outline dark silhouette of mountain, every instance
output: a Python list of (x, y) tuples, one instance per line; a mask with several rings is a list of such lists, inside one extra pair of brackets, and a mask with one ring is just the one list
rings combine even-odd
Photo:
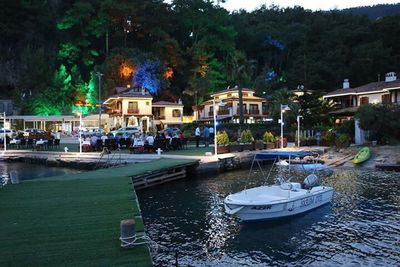
[(367, 15), (370, 19), (375, 20), (385, 16), (395, 15), (396, 14), (400, 14), (400, 3), (396, 4), (382, 4), (371, 6), (365, 6), (352, 8), (344, 9), (343, 11), (352, 13), (354, 15)]

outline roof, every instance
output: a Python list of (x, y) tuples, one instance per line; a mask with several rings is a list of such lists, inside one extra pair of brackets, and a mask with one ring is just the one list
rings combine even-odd
[(162, 101), (156, 101), (158, 102), (153, 102), (152, 105), (153, 107), (158, 106), (174, 106), (183, 107), (183, 104), (175, 103), (176, 102)]
[(400, 89), (400, 80), (397, 80), (389, 82), (382, 81), (378, 82), (374, 82), (354, 88), (338, 89), (323, 96), (326, 97), (332, 97), (346, 95), (357, 95), (369, 93), (384, 93), (390, 91), (388, 90)]
[[(210, 96), (213, 97), (215, 95), (223, 94), (229, 92), (238, 92), (239, 90), (239, 88), (237, 87), (231, 88), (227, 87), (229, 88), (216, 92)], [(246, 88), (242, 88), (242, 92), (252, 92), (254, 93), (255, 91), (251, 89)]]

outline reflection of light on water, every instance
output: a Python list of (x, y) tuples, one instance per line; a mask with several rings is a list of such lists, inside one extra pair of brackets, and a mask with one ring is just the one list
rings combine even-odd
[[(162, 246), (155, 260), (155, 266), (170, 266), (174, 264), (174, 250), (179, 251), (179, 264), (183, 266), (318, 266), (378, 265), (393, 266), (400, 261), (399, 235), (400, 229), (399, 198), (396, 196), (400, 193), (399, 174), (391, 174), (369, 171), (335, 169), (332, 175), (321, 175), (323, 184), (335, 187), (334, 202), (297, 217), (276, 222), (265, 222), (242, 224), (236, 219), (225, 214), (223, 208), (223, 199), (227, 194), (243, 190), (248, 183), (251, 187), (263, 185), (265, 181), (258, 172), (247, 181), (248, 171), (240, 171), (216, 175), (212, 177), (187, 180), (185, 184), (179, 183), (152, 188), (139, 195), (141, 206), (147, 229), (151, 237)], [(293, 175), (293, 181), (301, 182), (305, 175)]]
[(227, 240), (231, 238), (231, 228), (229, 222), (227, 222), (224, 215), (223, 204), (223, 198), (219, 197), (216, 192), (212, 192), (209, 199), (208, 204), (209, 208), (206, 214), (206, 221), (209, 222), (209, 227), (205, 231), (206, 236), (206, 240), (204, 246), (204, 250), (208, 253), (214, 254), (216, 249), (218, 250), (224, 246)]

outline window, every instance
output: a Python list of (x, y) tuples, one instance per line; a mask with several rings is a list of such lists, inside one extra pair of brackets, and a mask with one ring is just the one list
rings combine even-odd
[(146, 101), (146, 106), (149, 106), (149, 101)]
[(128, 102), (128, 113), (139, 113), (138, 104), (138, 102)]
[(231, 97), (232, 95), (233, 94), (229, 93), (228, 92), (227, 97)]
[(259, 114), (258, 104), (250, 104), (249, 107), (249, 113), (252, 114)]
[(382, 102), (384, 104), (389, 104), (391, 102), (390, 95), (391, 94), (384, 94), (386, 95), (382, 95), (381, 103)]
[(129, 102), (128, 105), (128, 109), (137, 109), (138, 107), (138, 103), (136, 102)]
[(248, 97), (248, 93), (242, 93), (243, 97)]
[(0, 112), (4, 112), (5, 110), (4, 103), (0, 103)]
[(360, 104), (363, 105), (369, 104), (369, 98), (367, 97), (361, 97), (360, 100)]
[(181, 117), (181, 111), (178, 109), (174, 109), (172, 112), (173, 117)]

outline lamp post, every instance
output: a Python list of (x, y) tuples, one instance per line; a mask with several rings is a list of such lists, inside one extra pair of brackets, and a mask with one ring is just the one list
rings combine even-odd
[(81, 131), (82, 127), (82, 114), (81, 112), (77, 112), (77, 115), (79, 115), (80, 122), (79, 129), (79, 153), (82, 154), (82, 129)]
[(7, 151), (6, 144), (6, 112), (4, 112), (3, 115), (3, 134), (4, 148), (4, 152)]
[(99, 112), (99, 132), (101, 132), (101, 110), (102, 106), (101, 97), (101, 78), (103, 75), (102, 73), (98, 72), (97, 71), (97, 75), (99, 80), (98, 85), (99, 91), (98, 96)]
[(214, 155), (217, 156), (217, 132), (216, 128), (217, 120), (216, 113), (217, 115), (217, 107), (225, 105), (221, 100), (217, 105), (214, 97), (213, 99), (213, 112), (214, 130)]
[(300, 147), (300, 119), (304, 117), (303, 116), (299, 116), (301, 115), (297, 116), (298, 131), (297, 129), (298, 134), (297, 135), (298, 147)]
[(283, 117), (283, 113), (288, 110), (290, 110), (290, 109), (287, 104), (285, 105), (281, 104), (280, 106), (281, 112), (281, 122), (280, 120), (281, 124), (281, 149), (283, 149), (283, 124), (284, 126)]

